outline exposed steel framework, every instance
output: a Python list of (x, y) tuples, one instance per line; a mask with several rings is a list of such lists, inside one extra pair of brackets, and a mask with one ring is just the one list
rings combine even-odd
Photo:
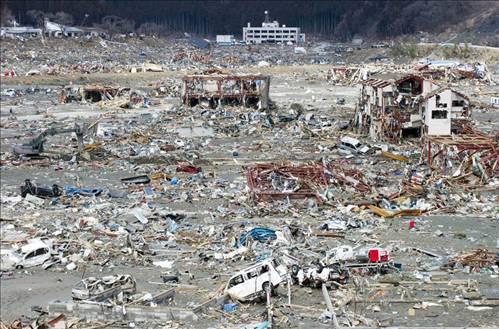
[[(288, 197), (293, 198), (318, 197), (317, 192), (318, 188), (327, 186), (328, 182), (325, 169), (322, 165), (288, 166), (281, 166), (274, 164), (260, 164), (246, 168), (246, 174), (247, 182), (251, 195), (258, 201), (263, 201), (271, 199), (276, 199)], [(292, 183), (296, 189), (291, 188), (288, 190), (280, 188), (287, 182)], [(276, 181), (281, 185), (276, 187)]]
[(226, 103), (250, 107), (250, 106), (259, 107), (262, 109), (268, 108), (269, 102), (269, 96), (270, 76), (262, 75), (188, 75), (183, 78), (183, 92), (182, 96), (183, 104), (187, 106), (193, 106), (203, 101), (208, 101), (211, 106), (214, 107), (221, 103)]

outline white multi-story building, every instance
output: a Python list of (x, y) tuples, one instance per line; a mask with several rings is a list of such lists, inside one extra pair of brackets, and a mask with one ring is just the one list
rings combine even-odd
[(247, 43), (251, 43), (258, 44), (264, 42), (270, 42), (275, 43), (282, 42), (284, 43), (291, 42), (296, 44), (305, 42), (305, 34), (301, 32), (300, 27), (286, 27), (285, 25), (279, 26), (278, 21), (270, 22), (268, 11), (265, 11), (265, 21), (263, 22), (261, 27), (251, 27), (249, 22), (247, 27), (243, 27), (243, 40)]

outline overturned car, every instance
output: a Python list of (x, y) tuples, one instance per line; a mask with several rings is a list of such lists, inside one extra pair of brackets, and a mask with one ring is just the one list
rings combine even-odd
[(268, 289), (272, 293), (274, 293), (279, 284), (285, 281), (287, 277), (287, 272), (285, 266), (281, 265), (276, 259), (266, 259), (234, 274), (229, 280), (227, 284), (224, 292), (233, 298), (242, 301), (249, 301), (263, 295)]
[(51, 187), (43, 187), (33, 184), (30, 179), (26, 179), (24, 183), (20, 188), (21, 192), (21, 196), (24, 198), (29, 194), (42, 198), (49, 198), (58, 197), (62, 195), (62, 190), (56, 183)]

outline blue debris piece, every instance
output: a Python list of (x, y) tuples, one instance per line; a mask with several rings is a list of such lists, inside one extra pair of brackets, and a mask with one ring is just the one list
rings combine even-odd
[(228, 313), (233, 312), (236, 310), (238, 305), (234, 303), (227, 303), (229, 304), (224, 304), (223, 307), (223, 311)]
[(258, 324), (253, 328), (257, 329), (265, 329), (269, 328), (269, 323), (268, 321), (264, 321)]
[(71, 197), (75, 195), (88, 196), (96, 196), (100, 195), (103, 191), (103, 189), (101, 188), (96, 188), (92, 189), (88, 188), (79, 188), (67, 185), (64, 186), (64, 191), (66, 196)]
[(240, 239), (239, 237), (239, 242), (240, 246), (245, 244), (248, 237), (249, 235), (254, 240), (256, 240), (260, 242), (265, 242), (269, 240), (273, 240), (277, 238), (275, 231), (267, 228), (253, 228), (253, 229), (245, 233), (241, 234)]

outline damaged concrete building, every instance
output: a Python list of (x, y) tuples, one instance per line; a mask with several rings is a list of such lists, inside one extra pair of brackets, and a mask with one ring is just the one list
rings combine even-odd
[(420, 105), (422, 115), (424, 123), (423, 130), (423, 134), (432, 136), (437, 135), (449, 135), (452, 133), (460, 133), (463, 125), (469, 122), (471, 115), (470, 102), (467, 96), (449, 87), (443, 87), (432, 91), (425, 95)]
[(213, 75), (188, 75), (183, 78), (183, 91), (182, 96), (183, 104), (191, 107), (200, 104), (204, 104), (212, 108), (215, 108), (220, 105), (229, 105), (251, 107), (262, 109), (268, 108), (269, 104), (269, 96), (270, 76), (262, 75), (231, 75), (215, 74)]
[(359, 132), (368, 133), (373, 140), (396, 140), (406, 136), (439, 135), (449, 135), (453, 132), (457, 133), (462, 124), (468, 121), (471, 115), (469, 98), (462, 94), (448, 87), (442, 87), (430, 80), (417, 75), (409, 74), (400, 75), (394, 74), (383, 74), (360, 82), (360, 95), (357, 107), (354, 125)]

